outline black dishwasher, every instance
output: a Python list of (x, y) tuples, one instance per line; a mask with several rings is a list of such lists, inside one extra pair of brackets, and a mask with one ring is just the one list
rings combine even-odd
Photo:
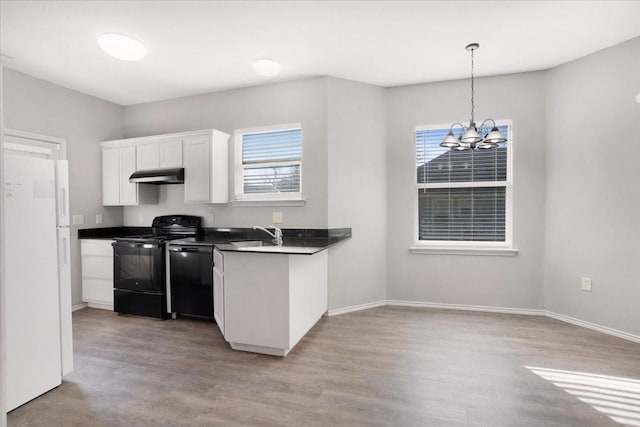
[(208, 246), (169, 245), (170, 267), (170, 288), (171, 312), (181, 315), (210, 319), (214, 319), (213, 306), (213, 248)]

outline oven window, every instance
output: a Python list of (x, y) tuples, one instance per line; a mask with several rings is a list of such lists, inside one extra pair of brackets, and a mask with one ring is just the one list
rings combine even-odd
[(162, 291), (162, 285), (164, 281), (163, 266), (163, 250), (160, 248), (143, 248), (133, 247), (126, 245), (114, 245), (114, 284), (117, 289), (140, 291)]

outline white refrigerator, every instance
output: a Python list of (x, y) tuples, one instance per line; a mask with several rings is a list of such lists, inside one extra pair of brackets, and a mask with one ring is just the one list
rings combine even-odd
[(68, 210), (68, 177), (66, 161), (48, 157), (42, 153), (7, 149), (5, 143), (4, 172), (5, 184), (4, 195), (5, 199), (6, 289), (6, 325), (6, 409), (10, 411), (61, 384), (63, 375), (70, 372), (73, 368), (71, 318), (71, 303)]

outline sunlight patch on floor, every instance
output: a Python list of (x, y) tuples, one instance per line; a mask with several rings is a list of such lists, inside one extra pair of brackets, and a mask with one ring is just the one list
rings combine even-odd
[(588, 404), (598, 411), (605, 414), (615, 421), (627, 426), (640, 427), (640, 380), (587, 373), (538, 367), (524, 366), (537, 375), (564, 390), (578, 399)]

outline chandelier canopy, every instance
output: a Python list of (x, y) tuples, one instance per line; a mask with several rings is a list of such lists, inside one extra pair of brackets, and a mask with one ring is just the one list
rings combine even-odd
[[(456, 123), (452, 124), (448, 133), (440, 145), (457, 151), (462, 151), (474, 149), (490, 149), (498, 147), (499, 144), (508, 140), (499, 131), (493, 119), (485, 119), (478, 128), (474, 120), (474, 51), (479, 48), (479, 43), (471, 43), (466, 46), (466, 50), (471, 52), (471, 117), (468, 128), (460, 123)], [(455, 126), (460, 126), (460, 135), (457, 139), (453, 132)], [(491, 127), (486, 125), (491, 122)]]

